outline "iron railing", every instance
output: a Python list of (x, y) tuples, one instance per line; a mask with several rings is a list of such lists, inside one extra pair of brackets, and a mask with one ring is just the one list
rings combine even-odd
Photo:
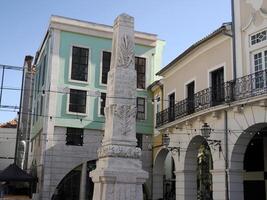
[(156, 118), (156, 127), (159, 127), (163, 125), (186, 116), (194, 113), (211, 107), (229, 103), (261, 95), (266, 93), (267, 89), (267, 70), (263, 70), (255, 73), (244, 76), (224, 83), (216, 86), (207, 88), (198, 92), (193, 95), (195, 96), (180, 101), (176, 103), (173, 107), (170, 107), (162, 111), (157, 113)]

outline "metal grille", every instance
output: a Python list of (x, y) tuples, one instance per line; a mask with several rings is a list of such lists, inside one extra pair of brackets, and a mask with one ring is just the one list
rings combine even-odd
[(210, 87), (200, 91), (194, 94), (194, 104), (193, 104), (186, 99), (180, 101), (175, 104), (174, 116), (170, 116), (170, 107), (162, 111), (157, 113), (156, 118), (156, 127), (159, 127), (163, 125), (193, 113), (191, 112), (188, 112), (189, 104), (194, 106), (194, 109), (190, 109), (190, 111), (194, 110), (194, 113), (214, 106), (225, 104), (232, 102), (265, 94), (267, 89), (267, 70), (261, 70), (249, 75), (241, 77), (237, 79), (226, 82), (220, 85), (215, 88)]

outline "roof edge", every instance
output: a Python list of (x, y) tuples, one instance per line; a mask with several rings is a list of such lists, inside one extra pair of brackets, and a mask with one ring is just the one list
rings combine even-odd
[(227, 31), (230, 31), (231, 29), (231, 22), (226, 22), (228, 23), (223, 23), (222, 26), (217, 29), (210, 34), (198, 41), (192, 45), (183, 52), (180, 54), (168, 64), (158, 72), (155, 74), (162, 77), (163, 73), (170, 69), (174, 64), (183, 58), (198, 47), (204, 43), (208, 41), (218, 35)]

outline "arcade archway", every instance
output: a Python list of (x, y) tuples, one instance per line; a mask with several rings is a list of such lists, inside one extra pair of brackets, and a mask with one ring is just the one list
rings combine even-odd
[(186, 150), (185, 158), (184, 175), (184, 199), (189, 200), (210, 200), (213, 198), (212, 191), (212, 178), (211, 171), (213, 168), (213, 164), (211, 151), (207, 142), (203, 137), (198, 135), (193, 138), (190, 142)]
[(165, 148), (163, 148), (157, 153), (154, 164), (153, 173), (153, 198), (154, 200), (158, 199), (171, 200), (175, 200), (175, 173), (174, 175), (175, 168), (174, 159), (173, 161), (172, 153), (170, 152)]

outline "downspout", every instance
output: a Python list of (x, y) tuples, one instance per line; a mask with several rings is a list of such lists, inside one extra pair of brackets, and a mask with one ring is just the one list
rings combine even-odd
[(228, 181), (229, 177), (228, 175), (229, 171), (229, 165), (228, 158), (229, 160), (228, 149), (228, 115), (227, 110), (224, 110), (224, 125), (225, 133), (224, 137), (225, 145), (225, 190), (226, 188), (225, 193), (226, 200), (229, 200), (229, 179)]
[(17, 130), (16, 139), (15, 148), (14, 163), (17, 164), (18, 160), (18, 150), (19, 140), (21, 129), (20, 124), (21, 126), (21, 118), (22, 112), (21, 114), (22, 104), (22, 100), (24, 85), (25, 69), (25, 62), (23, 67), (22, 74), (22, 81), (21, 86), (20, 101), (19, 112), (18, 119)]
[(237, 73), (236, 58), (236, 41), (235, 26), (235, 12), (234, 1), (236, 0), (231, 0), (231, 7), (232, 23), (232, 39), (233, 37), (232, 43), (233, 59), (233, 76), (234, 82), (237, 77)]
[[(228, 139), (228, 115), (227, 110), (224, 110), (224, 120), (225, 128), (224, 126), (225, 132), (225, 137), (224, 135), (225, 145), (225, 190), (225, 196), (226, 200), (229, 200), (229, 156), (228, 152), (229, 148)], [(235, 6), (234, 1), (236, 0), (231, 0), (231, 6), (232, 24), (232, 43), (233, 61), (233, 82), (235, 85), (235, 81), (237, 77), (237, 73), (236, 54), (236, 41), (235, 22)]]
[(31, 58), (27, 64), (28, 69), (27, 71), (27, 75), (30, 83), (29, 84), (29, 89), (28, 87), (29, 94), (28, 92), (29, 97), (29, 101), (27, 109), (27, 118), (26, 133), (25, 131), (26, 136), (26, 140), (25, 157), (25, 161), (26, 161), (23, 166), (23, 170), (24, 169), (28, 170), (28, 161), (29, 155), (30, 137), (31, 125), (32, 117), (32, 113), (33, 109), (32, 108), (33, 90), (33, 80), (34, 72), (32, 64), (33, 58), (32, 56)]

